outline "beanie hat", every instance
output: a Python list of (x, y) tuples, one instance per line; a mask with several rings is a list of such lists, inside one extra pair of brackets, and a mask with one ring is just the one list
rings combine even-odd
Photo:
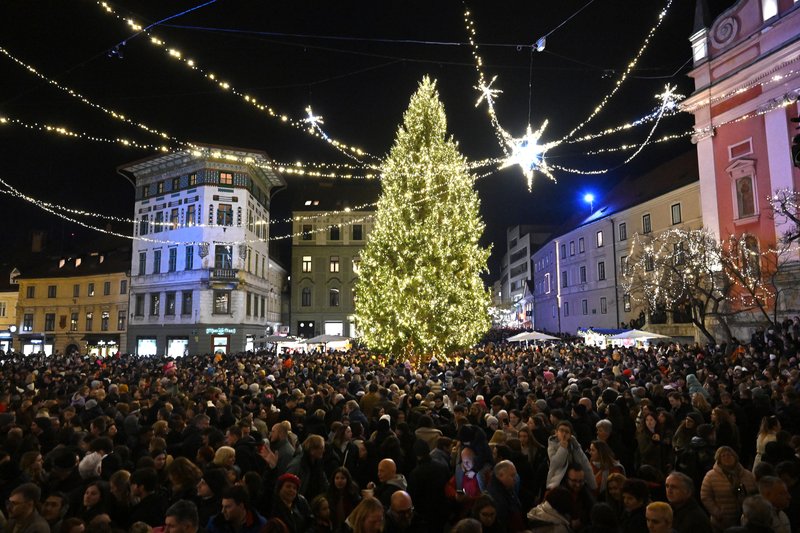
[(277, 479), (276, 488), (279, 491), (282, 487), (284, 483), (289, 482), (293, 483), (299, 491), (301, 483), (299, 477), (291, 473), (287, 473), (282, 475)]

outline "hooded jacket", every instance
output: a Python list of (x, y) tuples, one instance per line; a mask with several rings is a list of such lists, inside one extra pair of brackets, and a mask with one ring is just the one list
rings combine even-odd
[(532, 533), (571, 533), (569, 520), (553, 508), (549, 502), (545, 501), (528, 512), (527, 517), (529, 521)]
[(384, 483), (379, 484), (375, 489), (374, 496), (379, 499), (386, 509), (390, 508), (391, 498), (393, 493), (400, 490), (405, 491), (407, 488), (407, 482), (405, 478), (402, 474), (397, 474), (393, 478), (388, 480)]
[(548, 440), (548, 455), (550, 460), (550, 464), (547, 476), (546, 484), (547, 490), (560, 485), (565, 475), (570, 464), (575, 463), (579, 465), (584, 472), (586, 486), (592, 491), (596, 490), (596, 483), (593, 470), (589, 461), (575, 437), (571, 437), (569, 445), (566, 448), (561, 446), (556, 436), (551, 436)]

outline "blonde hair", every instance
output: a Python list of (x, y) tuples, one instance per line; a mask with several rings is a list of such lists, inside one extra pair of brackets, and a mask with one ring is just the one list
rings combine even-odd
[(653, 502), (646, 506), (646, 510), (654, 511), (658, 513), (667, 520), (670, 525), (672, 524), (673, 520), (673, 511), (671, 507), (668, 503), (657, 501), (658, 502)]
[(235, 459), (236, 452), (235, 452), (234, 448), (227, 446), (222, 446), (217, 449), (214, 456), (213, 463), (218, 466), (227, 466), (231, 459)]
[(354, 533), (362, 533), (364, 529), (364, 522), (369, 515), (377, 511), (383, 514), (384, 508), (380, 501), (374, 497), (365, 497), (353, 510), (347, 519), (347, 523), (352, 527)]

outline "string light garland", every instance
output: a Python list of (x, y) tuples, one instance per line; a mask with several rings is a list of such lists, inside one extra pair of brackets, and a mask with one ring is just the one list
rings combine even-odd
[[(634, 144), (630, 145), (626, 144), (622, 144), (622, 145), (614, 147), (601, 148), (584, 152), (585, 155), (596, 155), (604, 153), (609, 153), (629, 150), (638, 148), (639, 144)], [(672, 141), (678, 139), (690, 137), (694, 134), (694, 130), (690, 130), (682, 133), (667, 134), (657, 139), (651, 140), (649, 144), (655, 144)]]
[(763, 72), (732, 89), (709, 98), (695, 102), (691, 104), (681, 105), (681, 111), (691, 113), (701, 107), (715, 104), (746, 92), (758, 86), (766, 88), (770, 85), (777, 83), (790, 81), (800, 74), (800, 70), (795, 69), (791, 69), (782, 74), (776, 74), (774, 73), (793, 63), (800, 61), (800, 56), (796, 56), (788, 60), (775, 65), (767, 71)]
[(8, 58), (37, 77), (80, 101), (84, 104), (98, 110), (115, 119), (136, 127), (149, 133), (171, 141), (184, 147), (191, 148), (195, 147), (190, 143), (185, 143), (166, 133), (150, 126), (142, 122), (137, 122), (129, 118), (123, 114), (91, 101), (80, 93), (70, 88), (65, 86), (53, 79), (49, 78), (30, 65), (11, 54), (8, 50), (0, 45), (0, 52)]
[(206, 81), (219, 88), (234, 95), (254, 109), (279, 122), (305, 132), (314, 137), (322, 140), (349, 157), (359, 161), (366, 156), (375, 159), (379, 159), (358, 147), (344, 143), (329, 136), (319, 127), (320, 121), (309, 123), (308, 116), (302, 119), (294, 119), (287, 115), (276, 111), (269, 105), (262, 103), (255, 98), (241, 91), (232, 83), (199, 65), (197, 61), (188, 57), (181, 51), (167, 44), (163, 39), (158, 37), (132, 19), (121, 16), (108, 2), (98, 1), (97, 3), (105, 13), (124, 23), (136, 31), (141, 31), (149, 37), (150, 44), (160, 49), (170, 58), (179, 62), (185, 66), (201, 75)]

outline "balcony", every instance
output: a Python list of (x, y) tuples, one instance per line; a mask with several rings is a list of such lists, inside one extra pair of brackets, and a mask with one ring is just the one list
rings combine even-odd
[(229, 282), (238, 280), (238, 269), (226, 268), (211, 268), (210, 271), (210, 280), (212, 281)]

